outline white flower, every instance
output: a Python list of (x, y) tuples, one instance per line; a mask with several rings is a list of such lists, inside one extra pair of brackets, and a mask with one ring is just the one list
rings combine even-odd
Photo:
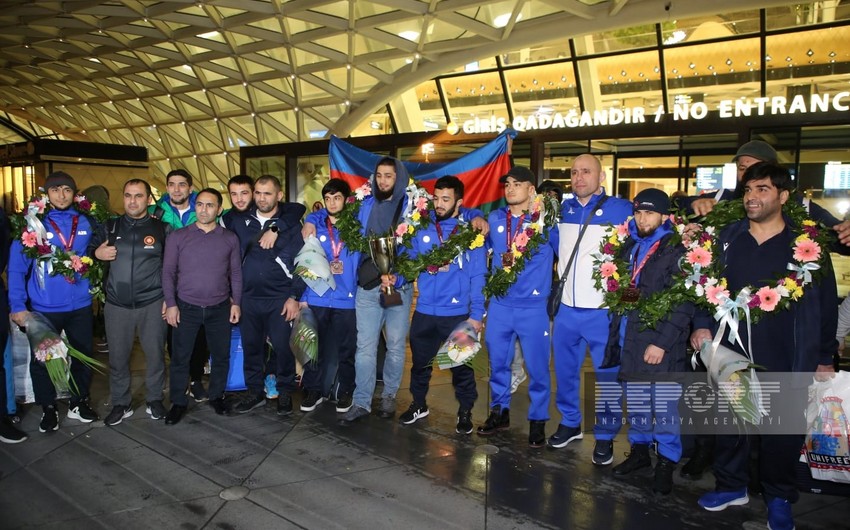
[(700, 284), (696, 284), (695, 289), (696, 294), (700, 297), (704, 296), (705, 293), (704, 286)]
[(786, 298), (790, 296), (790, 292), (788, 290), (784, 285), (780, 284), (773, 288), (780, 296)]

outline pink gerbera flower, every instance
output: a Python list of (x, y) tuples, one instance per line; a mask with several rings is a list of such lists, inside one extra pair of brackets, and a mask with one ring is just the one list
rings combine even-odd
[(395, 234), (398, 238), (399, 237), (403, 236), (407, 231), (408, 226), (406, 223), (402, 223), (398, 225)]
[(601, 265), (600, 270), (600, 274), (602, 278), (607, 278), (613, 275), (616, 270), (616, 266), (610, 262), (606, 262)]
[(77, 272), (80, 272), (84, 265), (80, 257), (76, 255), (72, 255), (70, 258), (72, 269)]
[(721, 295), (728, 297), (729, 295), (729, 291), (718, 285), (713, 285), (715, 286), (705, 287), (705, 293), (706, 299), (711, 303), (718, 306), (721, 302), (718, 297)]
[(711, 262), (711, 253), (705, 249), (701, 247), (696, 247), (687, 253), (687, 260), (692, 266), (697, 264), (703, 267), (707, 267)]
[(525, 232), (521, 232), (515, 237), (514, 242), (517, 248), (525, 248), (528, 243), (529, 239)]
[(779, 294), (775, 289), (765, 286), (758, 290), (756, 294), (760, 300), (759, 308), (765, 311), (772, 311), (775, 309), (781, 298)]
[(30, 248), (37, 246), (37, 236), (34, 232), (26, 231), (21, 235), (21, 239), (23, 246)]
[(817, 261), (820, 257), (821, 249), (817, 243), (807, 238), (796, 243), (794, 250), (794, 259), (800, 262), (808, 262)]

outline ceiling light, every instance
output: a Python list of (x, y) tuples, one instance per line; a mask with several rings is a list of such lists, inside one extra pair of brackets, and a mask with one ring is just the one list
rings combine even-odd
[(809, 49), (806, 53), (806, 55), (810, 57), (814, 55), (814, 53), (812, 49)]
[(221, 36), (220, 32), (216, 31), (209, 31), (211, 32), (206, 32), (195, 36), (206, 39), (213, 39)]
[[(498, 28), (502, 28), (508, 25), (510, 21), (512, 13), (506, 13), (501, 15), (494, 17), (493, 22), (494, 27)], [(519, 22), (523, 17), (522, 13), (519, 13), (516, 18), (516, 22)]]
[(398, 36), (407, 40), (415, 42), (417, 41), (420, 35), (421, 34), (417, 31), (405, 31), (398, 33)]
[(380, 130), (382, 127), (380, 123), (380, 122), (372, 120), (371, 122), (370, 120), (370, 127), (371, 129)]

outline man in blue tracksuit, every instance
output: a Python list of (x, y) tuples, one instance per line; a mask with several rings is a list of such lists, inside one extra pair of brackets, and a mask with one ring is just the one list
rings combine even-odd
[[(524, 353), (526, 368), (530, 377), (529, 390), (530, 403), (528, 417), (530, 421), (529, 444), (533, 447), (541, 447), (545, 441), (545, 423), (549, 416), (550, 376), (549, 368), (550, 336), (549, 320), (546, 307), (551, 285), (554, 250), (557, 245), (557, 227), (548, 233), (548, 240), (526, 261), (524, 269), (505, 295), (491, 299), (485, 336), (491, 367), (490, 387), (491, 391), (491, 407), (489, 417), (477, 431), (479, 435), (487, 436), (510, 427), (509, 413), (511, 397), (511, 366), (515, 353), (515, 342), (518, 338)], [(511, 264), (513, 259), (508, 251), (517, 238), (525, 238), (525, 230), (532, 224), (530, 210), (534, 192), (535, 177), (528, 168), (517, 166), (501, 177), (508, 206), (491, 212), (489, 216), (490, 231), (488, 237), (488, 246), (492, 251), (492, 271)]]
[[(632, 212), (632, 202), (606, 195), (602, 183), (605, 176), (599, 160), (590, 154), (577, 156), (571, 169), (571, 183), (573, 196), (563, 201), (559, 229), (560, 244), (558, 270), (559, 276), (563, 276), (575, 247), (575, 256), (570, 264), (559, 311), (554, 320), (554, 353), (557, 388), (555, 402), (562, 417), (557, 432), (547, 440), (550, 447), (560, 448), (582, 437), (579, 393), (581, 369), (589, 347), (598, 381), (616, 384), (617, 368), (600, 369), (606, 346), (610, 321), (608, 310), (602, 306), (603, 294), (595, 288), (592, 278), (593, 262), (592, 254), (598, 251), (607, 225), (623, 223)], [(606, 411), (598, 414), (594, 430), (596, 441), (592, 462), (598, 465), (609, 465), (613, 460), (613, 440), (619, 429), (621, 414), (607, 407)], [(583, 229), (585, 232), (577, 248), (577, 241)]]
[[(620, 364), (619, 377), (623, 384), (623, 393), (626, 397), (631, 451), (626, 460), (613, 468), (614, 476), (624, 476), (651, 465), (649, 446), (656, 443), (658, 457), (654, 475), (653, 492), (667, 495), (672, 489), (672, 473), (682, 453), (678, 409), (678, 402), (682, 392), (678, 374), (684, 372), (686, 363), (686, 344), (694, 311), (693, 303), (683, 303), (674, 307), (651, 328), (643, 326), (638, 309), (612, 317), (606, 354), (606, 364)], [(638, 193), (634, 199), (635, 218), (628, 225), (630, 238), (622, 245), (619, 257), (629, 263), (633, 283), (641, 298), (666, 290), (675, 282), (681, 270), (679, 263), (685, 252), (684, 245), (670, 242), (674, 229), (669, 221), (670, 201), (666, 193), (659, 189), (649, 188)]]
[[(19, 326), (26, 327), (30, 310), (42, 313), (58, 332), (65, 332), (71, 346), (88, 356), (92, 355), (93, 335), (92, 298), (88, 279), (76, 275), (74, 283), (70, 283), (64, 276), (48, 274), (46, 261), (37, 262), (24, 254), (22, 243), (20, 239), (12, 242), (8, 267), (10, 318)], [(96, 227), (93, 220), (77, 211), (73, 206), (77, 188), (74, 179), (65, 172), (58, 171), (47, 176), (44, 187), (52, 207), (44, 214), (43, 225), (47, 232), (47, 244), (58, 247), (82, 257), (86, 255), (88, 245)], [(29, 363), (36, 403), (43, 407), (43, 415), (39, 427), (41, 433), (59, 430), (58, 413), (55, 402), (56, 392), (45, 365), (33, 358)], [(89, 424), (99, 418), (88, 404), (92, 370), (83, 362), (72, 362), (70, 370), (73, 381), (68, 417)]]
[[(316, 227), (316, 235), (327, 256), (336, 287), (321, 295), (308, 286), (301, 301), (308, 305), (316, 317), (318, 325), (319, 347), (318, 367), (305, 366), (302, 382), (309, 395), (301, 404), (301, 411), (310, 412), (323, 400), (322, 385), (328, 371), (336, 366), (338, 382), (336, 412), (344, 413), (351, 409), (355, 378), (355, 361), (357, 326), (355, 311), (355, 295), (357, 291), (357, 269), (360, 262), (360, 253), (351, 251), (344, 241), (340, 239), (338, 230), (335, 226), (338, 214), (342, 211), (351, 192), (349, 185), (342, 179), (330, 179), (321, 190), (325, 208), (309, 214), (305, 220)], [(331, 362), (332, 355), (336, 355), (337, 364)]]
[[(423, 271), (417, 279), (419, 295), (411, 324), (409, 337), (412, 354), (411, 380), (410, 388), (413, 399), (409, 409), (399, 417), (402, 424), (411, 424), (429, 414), (426, 398), (433, 368), (432, 363), (441, 345), (461, 322), (467, 321), (476, 332), (480, 332), (484, 313), (484, 298), (483, 291), (486, 269), (486, 252), (483, 246), (470, 250), (466, 250), (449, 262), (434, 270)], [(464, 192), (463, 183), (456, 176), (444, 176), (437, 180), (435, 186), (433, 224), (416, 233), (409, 256), (414, 258), (444, 244), (460, 227), (459, 214)], [(472, 367), (462, 364), (452, 368), (452, 382), (459, 405), (456, 433), (469, 434), (473, 431), (472, 408), (477, 398), (475, 375)]]
[[(278, 415), (286, 416), (292, 413), (292, 394), (296, 389), (294, 358), (289, 347), (290, 323), (300, 311), (299, 301), (306, 287), (301, 279), (294, 275), (294, 259), (303, 245), (300, 220), (305, 210), (304, 205), (281, 202), (283, 196), (280, 181), (272, 175), (263, 175), (256, 180), (254, 187), (254, 204), (244, 212), (235, 213), (232, 219), (231, 228), (239, 238), (242, 255), (243, 284), (240, 327), (244, 356), (243, 366), (247, 395), (234, 409), (238, 413), (246, 413), (265, 404), (265, 346), (267, 337), (276, 353), (277, 364)], [(268, 230), (277, 235), (272, 247), (265, 248), (261, 239)]]

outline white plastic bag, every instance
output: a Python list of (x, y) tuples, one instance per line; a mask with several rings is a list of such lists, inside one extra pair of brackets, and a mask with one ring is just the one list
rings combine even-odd
[(809, 388), (809, 398), (806, 412), (807, 430), (804, 454), (813, 478), (820, 480), (827, 480), (835, 482), (850, 483), (850, 427), (847, 414), (850, 410), (850, 372), (842, 371), (826, 382), (815, 382)]

